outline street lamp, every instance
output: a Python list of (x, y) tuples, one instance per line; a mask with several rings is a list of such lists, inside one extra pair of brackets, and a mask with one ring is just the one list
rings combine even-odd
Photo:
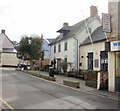
[(41, 58), (39, 58), (39, 76), (41, 72)]

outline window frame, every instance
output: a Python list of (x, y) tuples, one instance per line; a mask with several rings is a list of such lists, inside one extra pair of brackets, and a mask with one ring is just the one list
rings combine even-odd
[(56, 45), (54, 45), (54, 53), (56, 53)]
[(58, 52), (61, 52), (61, 44), (58, 44)]
[(64, 45), (64, 51), (67, 51), (68, 49), (68, 42), (65, 42)]

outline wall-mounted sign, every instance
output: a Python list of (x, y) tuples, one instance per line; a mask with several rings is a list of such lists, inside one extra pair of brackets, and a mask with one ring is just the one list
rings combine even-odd
[(110, 14), (104, 13), (102, 13), (102, 23), (103, 31), (109, 33), (112, 31), (111, 26), (111, 18)]
[(111, 43), (111, 51), (120, 51), (120, 41), (114, 41), (112, 42)]

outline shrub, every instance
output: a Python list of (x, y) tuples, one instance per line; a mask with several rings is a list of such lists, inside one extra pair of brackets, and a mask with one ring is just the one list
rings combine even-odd
[(64, 73), (68, 72), (67, 71), (67, 62), (64, 62), (64, 61), (60, 63), (61, 65), (61, 67)]
[(46, 65), (42, 67), (41, 70), (42, 71), (47, 71), (48, 73), (50, 65)]
[(64, 72), (60, 72), (59, 75), (65, 75), (65, 73)]
[(60, 72), (56, 69), (54, 69), (54, 74), (58, 75), (59, 73)]

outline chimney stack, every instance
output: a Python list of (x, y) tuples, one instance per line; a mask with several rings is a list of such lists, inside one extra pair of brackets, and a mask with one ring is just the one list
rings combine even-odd
[(5, 30), (1, 30), (1, 35), (2, 33), (5, 34)]
[(94, 16), (98, 14), (98, 10), (97, 7), (92, 5), (90, 8), (90, 16)]
[(67, 27), (68, 25), (68, 23), (66, 21), (64, 24), (63, 22), (63, 27)]

